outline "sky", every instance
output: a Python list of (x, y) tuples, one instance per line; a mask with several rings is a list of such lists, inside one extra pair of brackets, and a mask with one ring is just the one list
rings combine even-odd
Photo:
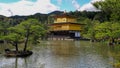
[(85, 11), (83, 10), (90, 11), (97, 11), (97, 9), (91, 4), (97, 1), (102, 1), (100, 0), (0, 0), (0, 15), (9, 16), (18, 15), (22, 15), (26, 16), (27, 15), (32, 15), (36, 13), (42, 13), (46, 14), (51, 12), (54, 11), (68, 11), (66, 12), (73, 11), (77, 11), (75, 10), (81, 11)]

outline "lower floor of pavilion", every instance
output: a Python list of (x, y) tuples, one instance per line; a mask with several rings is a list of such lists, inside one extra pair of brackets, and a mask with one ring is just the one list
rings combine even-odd
[(49, 38), (47, 39), (52, 40), (79, 40), (81, 37), (80, 31), (50, 31)]

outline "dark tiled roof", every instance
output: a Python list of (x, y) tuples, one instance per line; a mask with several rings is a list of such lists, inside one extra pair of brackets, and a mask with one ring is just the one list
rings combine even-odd
[(59, 23), (54, 23), (49, 25), (51, 25), (62, 24), (73, 24), (82, 25), (86, 25), (84, 24), (77, 23), (65, 22), (61, 22)]
[(53, 16), (56, 18), (65, 18), (63, 17), (68, 18), (76, 18), (66, 13), (62, 13), (64, 14)]

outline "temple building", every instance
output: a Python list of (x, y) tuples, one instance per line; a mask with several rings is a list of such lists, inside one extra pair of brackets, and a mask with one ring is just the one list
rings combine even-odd
[(62, 13), (64, 14), (54, 16), (54, 23), (52, 24), (50, 24), (50, 31), (49, 29), (50, 34), (50, 38), (53, 39), (59, 40), (60, 38), (60, 40), (71, 39), (80, 39), (81, 35), (81, 32), (83, 29), (84, 24), (77, 23), (76, 18), (71, 16), (66, 13)]

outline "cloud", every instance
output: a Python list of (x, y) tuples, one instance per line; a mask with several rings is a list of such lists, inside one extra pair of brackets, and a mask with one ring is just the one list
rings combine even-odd
[(72, 0), (72, 2), (73, 6), (77, 9), (81, 8), (80, 7), (79, 3), (75, 0)]
[[(6, 3), (8, 4), (4, 3), (0, 3), (0, 15), (11, 16), (11, 12), (14, 14), (12, 15), (29, 15), (37, 13), (46, 13), (50, 12), (61, 9), (59, 7), (54, 5), (55, 4), (51, 4), (50, 0), (38, 0), (35, 2), (33, 2), (29, 0), (21, 0), (21, 1), (13, 3)], [(9, 9), (10, 11), (8, 11)]]
[(90, 3), (84, 5), (78, 10), (82, 11), (86, 11), (84, 10), (89, 11), (97, 11), (97, 9)]
[(105, 1), (103, 0), (90, 0), (92, 1), (80, 7), (81, 8), (77, 10), (82, 11), (101, 11), (97, 9), (93, 6), (92, 2), (93, 3), (100, 1)]
[(102, 1), (105, 1), (103, 0), (91, 0), (91, 3)]

